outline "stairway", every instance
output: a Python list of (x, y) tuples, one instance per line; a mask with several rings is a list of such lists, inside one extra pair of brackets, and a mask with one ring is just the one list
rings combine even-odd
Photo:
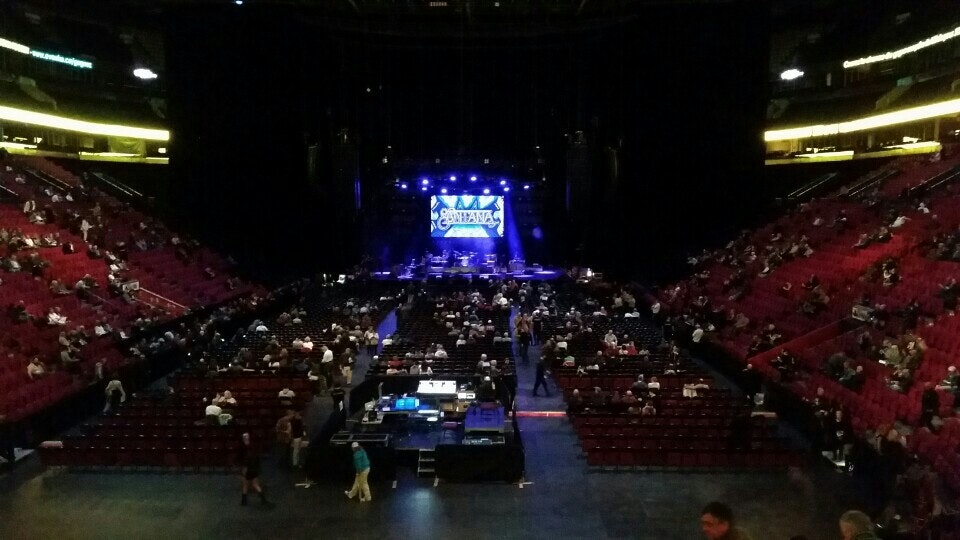
[(436, 478), (435, 463), (435, 450), (431, 449), (420, 449), (418, 457), (417, 477), (422, 478)]

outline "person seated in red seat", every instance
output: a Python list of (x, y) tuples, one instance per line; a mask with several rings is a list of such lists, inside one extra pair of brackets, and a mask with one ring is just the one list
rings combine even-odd
[(802, 284), (802, 287), (807, 290), (812, 290), (817, 287), (821, 284), (819, 277), (815, 274), (811, 274), (809, 278)]
[(8, 272), (19, 272), (22, 268), (20, 264), (15, 255), (11, 255), (5, 259), (0, 257), (0, 267), (1, 267)]
[(34, 357), (28, 365), (27, 368), (27, 374), (30, 379), (33, 380), (43, 377), (47, 374), (46, 368), (44, 366), (37, 357)]
[(18, 323), (26, 322), (32, 319), (33, 317), (27, 310), (23, 300), (20, 300), (18, 303), (10, 305), (7, 310), (9, 318)]
[(838, 382), (845, 387), (853, 391), (858, 392), (861, 390), (865, 382), (865, 377), (863, 365), (857, 365), (855, 369), (852, 368), (852, 362), (849, 362), (845, 367), (845, 372), (840, 378)]
[(574, 389), (568, 402), (568, 414), (575, 414), (579, 413), (583, 411), (585, 407), (584, 401), (580, 393), (579, 389)]
[(783, 348), (778, 355), (770, 361), (770, 365), (776, 369), (780, 374), (782, 382), (787, 382), (791, 380), (795, 372), (796, 359), (787, 348)]
[(655, 416), (657, 413), (656, 409), (654, 406), (652, 401), (647, 401), (643, 408), (641, 410), (640, 414), (643, 416)]
[(791, 296), (791, 292), (793, 287), (791, 282), (787, 281), (780, 287), (779, 292), (782, 297), (788, 298)]
[(51, 307), (47, 315), (47, 324), (53, 326), (62, 326), (66, 324), (68, 320), (66, 316), (62, 315), (60, 307)]
[(59, 296), (69, 295), (73, 293), (63, 285), (63, 283), (56, 279), (52, 279), (49, 284), (49, 289), (52, 294)]
[(857, 249), (862, 249), (868, 246), (872, 241), (872, 239), (869, 234), (864, 233), (859, 236), (857, 243), (855, 243), (853, 247)]
[(637, 349), (633, 341), (629, 341), (620, 353), (628, 356), (634, 356), (638, 355)]
[(222, 394), (218, 392), (211, 402), (211, 403), (220, 407), (226, 410), (236, 408), (238, 404), (236, 399), (229, 390), (225, 390)]

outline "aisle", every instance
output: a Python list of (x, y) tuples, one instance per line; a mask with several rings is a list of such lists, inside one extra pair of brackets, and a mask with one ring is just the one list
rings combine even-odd
[(563, 401), (562, 396), (551, 377), (547, 376), (547, 384), (551, 397), (546, 397), (542, 387), (539, 392), (539, 397), (533, 398), (532, 393), (535, 382), (536, 365), (540, 357), (541, 345), (531, 345), (528, 352), (529, 362), (525, 363), (520, 360), (519, 345), (516, 341), (514, 334), (514, 321), (519, 312), (519, 308), (515, 307), (511, 311), (510, 326), (510, 332), (514, 345), (514, 353), (517, 383), (517, 408), (519, 412), (531, 413), (540, 412), (558, 412), (565, 411), (566, 407)]

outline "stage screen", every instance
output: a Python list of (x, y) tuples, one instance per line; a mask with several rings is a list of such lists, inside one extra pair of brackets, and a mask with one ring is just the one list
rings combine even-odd
[(504, 198), (499, 196), (449, 195), (431, 196), (431, 236), (437, 238), (501, 238), (504, 233)]

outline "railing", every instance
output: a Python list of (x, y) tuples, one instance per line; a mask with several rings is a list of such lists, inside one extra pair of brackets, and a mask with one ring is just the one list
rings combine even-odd
[(846, 194), (852, 197), (857, 196), (897, 175), (902, 171), (896, 168), (886, 168), (869, 174), (852, 186)]
[(960, 176), (960, 166), (956, 166), (932, 177), (911, 188), (908, 192), (908, 195), (913, 195), (917, 193), (932, 191), (954, 180)]
[(179, 317), (184, 315), (189, 311), (188, 307), (178, 303), (154, 292), (141, 287), (138, 290), (137, 300), (150, 305), (163, 309), (175, 317)]
[(143, 194), (121, 182), (101, 172), (93, 172), (92, 176), (121, 193), (132, 198), (142, 198)]
[(822, 188), (833, 180), (838, 177), (838, 173), (834, 172), (830, 172), (818, 177), (797, 189), (787, 195), (787, 199), (796, 199), (810, 195)]

